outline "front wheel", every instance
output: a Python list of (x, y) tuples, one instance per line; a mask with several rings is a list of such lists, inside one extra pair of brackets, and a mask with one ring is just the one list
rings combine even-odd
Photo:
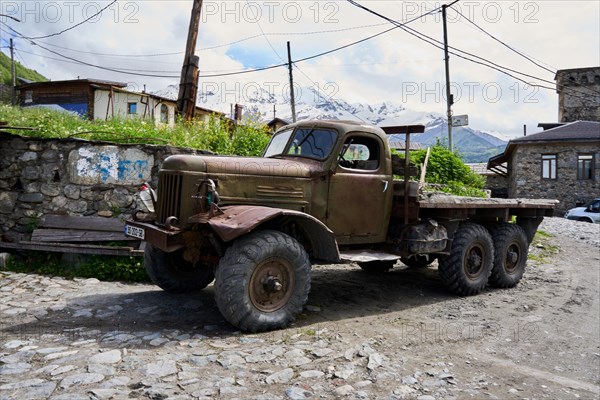
[(491, 286), (502, 288), (508, 288), (516, 286), (521, 279), (524, 273), (526, 265), (528, 253), (528, 243), (526, 235), (523, 229), (519, 226), (514, 224), (503, 223), (494, 227), (491, 232), (494, 244), (494, 263), (489, 282)]
[(457, 294), (465, 296), (472, 295), (479, 293), (486, 285), (491, 272), (494, 256), (494, 251), (492, 239), (490, 233), (481, 225), (470, 223), (463, 223), (454, 234), (450, 255), (439, 257), (439, 264), (438, 271), (441, 278), (450, 290)]
[(180, 293), (203, 289), (211, 283), (214, 279), (212, 267), (198, 263), (194, 265), (183, 258), (183, 251), (179, 251), (168, 253), (161, 250), (147, 243), (145, 248), (144, 257), (144, 265), (148, 275), (154, 284), (169, 292), (176, 293)]
[(245, 331), (256, 332), (283, 328), (290, 324), (306, 303), (310, 289), (310, 276), (311, 266), (308, 255), (300, 243), (289, 235), (276, 231), (257, 231), (239, 239), (227, 249), (216, 270), (215, 289), (215, 299), (220, 312), (229, 323)]

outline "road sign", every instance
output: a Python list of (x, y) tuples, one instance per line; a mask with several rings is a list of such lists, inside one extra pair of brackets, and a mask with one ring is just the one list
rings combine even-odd
[(468, 125), (468, 115), (457, 115), (452, 117), (452, 126), (455, 127), (464, 126)]

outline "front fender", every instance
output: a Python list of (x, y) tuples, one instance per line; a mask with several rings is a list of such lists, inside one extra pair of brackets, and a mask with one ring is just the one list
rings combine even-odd
[(340, 258), (338, 246), (333, 232), (319, 220), (310, 215), (298, 211), (260, 206), (227, 206), (221, 208), (223, 214), (211, 218), (206, 222), (222, 241), (229, 242), (252, 231), (267, 222), (282, 217), (290, 217), (304, 231), (305, 235), (311, 243), (312, 251), (311, 255), (314, 259), (332, 262), (339, 262)]

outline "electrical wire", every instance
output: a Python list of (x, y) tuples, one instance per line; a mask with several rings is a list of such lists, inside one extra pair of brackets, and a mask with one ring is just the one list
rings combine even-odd
[[(535, 83), (529, 82), (506, 71), (509, 71), (554, 85), (554, 82), (550, 81), (524, 73), (502, 66), (484, 58), (448, 45), (448, 47), (456, 51), (463, 53), (481, 60), (479, 61), (453, 51), (447, 51), (451, 54), (465, 60), (493, 69), (514, 79), (522, 82), (530, 86), (542, 88), (555, 91), (556, 88), (542, 85)], [(403, 26), (400, 22), (394, 20), (364, 6), (353, 0), (345, 0), (355, 6), (364, 10), (385, 20), (400, 28), (406, 32), (426, 42), (439, 49), (444, 50), (443, 43), (412, 28)], [(446, 7), (450, 7), (459, 0), (456, 0)], [(577, 96), (585, 100), (587, 97)], [(579, 91), (582, 94), (587, 95), (587, 93)]]
[(70, 27), (59, 32), (47, 35), (34, 37), (26, 37), (26, 39), (34, 40), (47, 38), (60, 35), (77, 27), (87, 22), (93, 18), (100, 14), (105, 10), (117, 2), (117, 0), (115, 0), (109, 4), (96, 13), (84, 20)]
[(461, 16), (479, 30), (491, 38), (522, 57), (526, 59), (535, 65), (549, 72), (555, 74), (557, 69), (552, 70), (540, 64), (530, 57), (499, 39), (481, 27), (473, 21), (467, 17), (458, 10), (454, 8), (451, 9)]

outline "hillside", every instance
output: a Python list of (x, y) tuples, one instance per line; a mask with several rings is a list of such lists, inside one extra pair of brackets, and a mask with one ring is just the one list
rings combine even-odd
[[(3, 53), (0, 53), (0, 84), (8, 85), (12, 85), (11, 70), (11, 61), (10, 57)], [(16, 74), (18, 78), (19, 77), (33, 81), (48, 81), (48, 79), (34, 70), (27, 68), (21, 64), (17, 60), (15, 63)]]

